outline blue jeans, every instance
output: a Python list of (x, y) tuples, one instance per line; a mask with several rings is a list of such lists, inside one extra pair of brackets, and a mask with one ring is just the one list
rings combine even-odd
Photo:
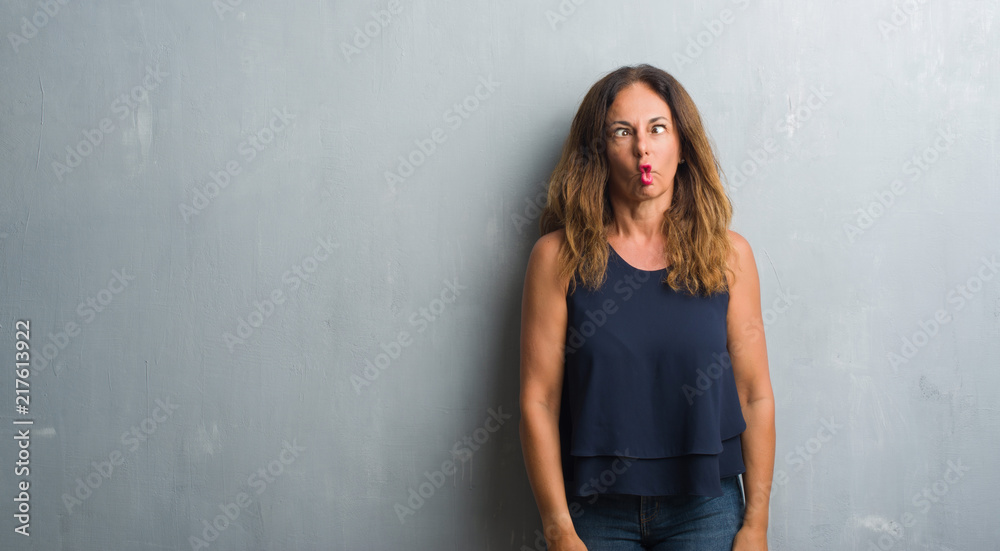
[(739, 475), (720, 479), (724, 494), (719, 497), (697, 496), (644, 496), (617, 494), (598, 494), (587, 496), (568, 496), (571, 514), (576, 532), (590, 551), (730, 551), (736, 533), (742, 526), (745, 509), (745, 500)]

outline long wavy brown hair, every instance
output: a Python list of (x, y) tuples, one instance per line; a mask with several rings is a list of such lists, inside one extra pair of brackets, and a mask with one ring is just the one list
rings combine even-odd
[[(608, 110), (621, 90), (637, 82), (644, 82), (661, 97), (669, 107), (680, 138), (682, 163), (677, 167), (671, 205), (664, 214), (662, 230), (666, 240), (665, 260), (670, 267), (664, 280), (672, 289), (694, 295), (708, 295), (729, 291), (725, 271), (733, 272), (727, 263), (732, 250), (728, 230), (732, 215), (732, 206), (720, 179), (722, 171), (705, 131), (697, 108), (683, 86), (670, 74), (652, 65), (623, 66), (606, 75), (593, 85), (584, 98), (574, 118), (559, 160), (549, 179), (547, 201), (539, 222), (541, 235), (564, 228), (566, 237), (559, 253), (560, 275), (565, 279), (576, 273), (585, 286), (595, 290), (603, 284), (610, 250), (606, 232), (614, 216), (609, 197), (609, 166), (606, 154), (607, 127), (605, 123)], [(574, 276), (571, 289), (575, 290), (577, 280)]]

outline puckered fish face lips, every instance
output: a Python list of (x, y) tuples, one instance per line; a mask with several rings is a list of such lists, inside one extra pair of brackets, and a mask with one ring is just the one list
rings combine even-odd
[(652, 164), (644, 164), (640, 166), (641, 174), (641, 180), (643, 185), (651, 185), (653, 182), (651, 168), (652, 170)]

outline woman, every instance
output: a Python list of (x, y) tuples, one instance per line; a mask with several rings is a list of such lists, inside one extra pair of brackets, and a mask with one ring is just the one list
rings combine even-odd
[(540, 222), (541, 235), (529, 257), (522, 304), (520, 430), (526, 466), (550, 550), (667, 549), (766, 551), (766, 536), (774, 451), (774, 401), (769, 378), (757, 272), (751, 249), (745, 238), (728, 229), (732, 208), (720, 181), (721, 172), (690, 96), (672, 76), (650, 65), (619, 68), (596, 83), (583, 100), (550, 181), (546, 208)]

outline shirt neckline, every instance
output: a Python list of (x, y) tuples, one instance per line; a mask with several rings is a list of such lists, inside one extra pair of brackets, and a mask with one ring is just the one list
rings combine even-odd
[(609, 247), (613, 254), (624, 264), (630, 268), (636, 271), (650, 274), (663, 272), (667, 271), (670, 267), (669, 266), (656, 270), (644, 270), (633, 266), (629, 263), (622, 257), (620, 255), (608, 241)]

